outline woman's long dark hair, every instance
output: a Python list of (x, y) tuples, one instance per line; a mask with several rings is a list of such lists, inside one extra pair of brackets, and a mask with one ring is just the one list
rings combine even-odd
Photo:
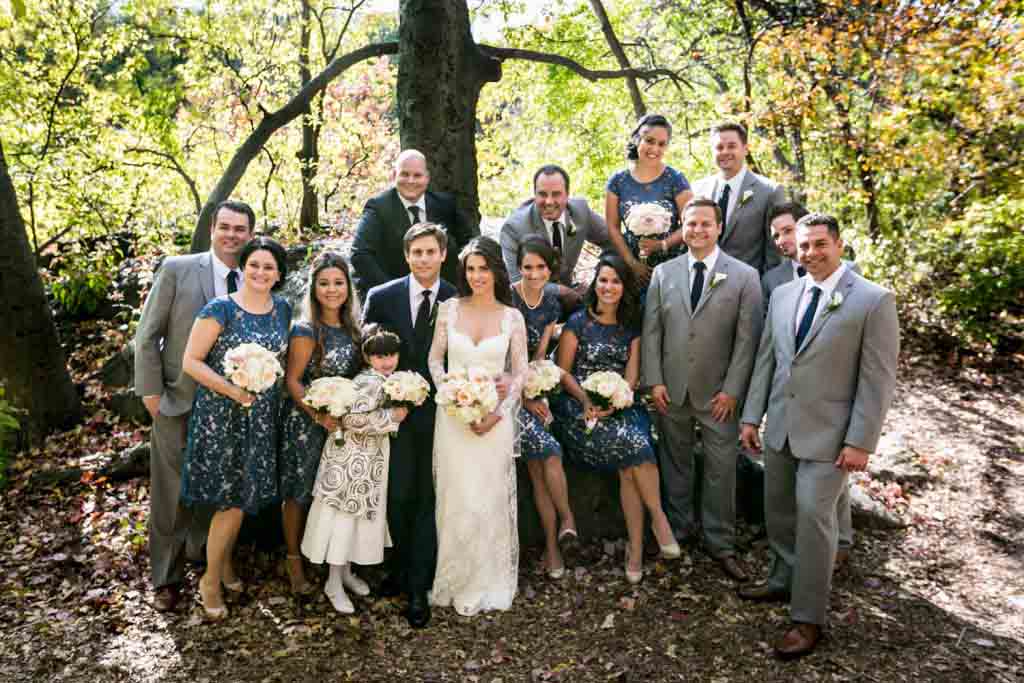
[(638, 160), (638, 148), (641, 131), (645, 127), (661, 127), (667, 130), (669, 140), (671, 140), (672, 134), (672, 125), (663, 115), (659, 114), (649, 113), (641, 117), (637, 122), (636, 126), (630, 134), (626, 147), (626, 154), (627, 160), (632, 161)]
[(613, 270), (623, 284), (623, 293), (619, 303), (616, 316), (619, 324), (628, 329), (635, 330), (639, 329), (641, 310), (639, 300), (639, 293), (634, 275), (632, 271), (621, 258), (618, 254), (605, 252), (601, 257), (595, 269), (593, 279), (585, 295), (584, 304), (588, 313), (594, 317), (598, 317), (596, 287), (598, 278), (603, 267), (607, 267)]
[(326, 325), (323, 323), (321, 306), (315, 295), (317, 277), (323, 271), (329, 268), (337, 268), (344, 274), (348, 295), (340, 313), (342, 328), (348, 332), (354, 343), (359, 343), (360, 332), (358, 321), (359, 317), (357, 296), (352, 283), (347, 260), (337, 252), (326, 251), (319, 254), (312, 262), (308, 285), (303, 304), (304, 317), (311, 326), (314, 333), (315, 347), (312, 360), (318, 369), (322, 366), (325, 354)]
[(514, 307), (509, 276), (502, 257), (500, 246), (494, 239), (484, 236), (473, 238), (460, 252), (457, 275), (457, 290), (460, 297), (468, 297), (473, 293), (465, 274), (466, 266), (469, 257), (475, 255), (481, 256), (485, 261), (494, 278), (494, 291), (495, 297), (499, 302), (508, 306)]

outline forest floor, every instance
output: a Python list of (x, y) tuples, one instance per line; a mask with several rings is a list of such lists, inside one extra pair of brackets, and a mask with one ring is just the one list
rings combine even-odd
[[(152, 609), (146, 549), (147, 478), (113, 481), (89, 474), (67, 483), (48, 483), (32, 474), (79, 464), (87, 469), (147, 437), (148, 429), (114, 419), (93, 372), (124, 340), (116, 325), (89, 323), (75, 329), (79, 345), (70, 358), (77, 380), (85, 382), (89, 420), (74, 430), (52, 437), (44, 447), (20, 454), (11, 464), (9, 485), (0, 497), (0, 681), (186, 681), (193, 683), (248, 681), (463, 681), (493, 683), (548, 681), (843, 681), (1024, 681), (1024, 360), (1019, 356), (984, 364), (973, 358), (953, 364), (905, 345), (898, 392), (886, 429), (901, 436), (927, 474), (926, 482), (912, 489), (891, 484), (873, 487), (911, 523), (898, 531), (859, 530), (851, 565), (835, 579), (827, 638), (814, 654), (796, 663), (779, 663), (769, 648), (788, 620), (785, 606), (750, 605), (737, 599), (734, 586), (704, 553), (690, 548), (679, 561), (648, 561), (644, 583), (632, 588), (623, 580), (621, 540), (586, 541), (570, 558), (568, 576), (554, 583), (537, 571), (539, 548), (524, 548), (519, 593), (510, 611), (463, 619), (449, 609), (437, 609), (427, 630), (410, 630), (395, 599), (357, 599), (355, 616), (337, 616), (321, 593), (300, 601), (289, 595), (278, 555), (243, 549), (238, 565), (249, 586), (225, 623), (207, 624), (191, 599), (172, 615)], [(743, 553), (749, 565), (764, 570), (767, 560), (764, 543), (745, 536)], [(200, 569), (192, 566), (187, 581), (191, 598)], [(369, 567), (363, 574), (374, 584), (380, 571)]]

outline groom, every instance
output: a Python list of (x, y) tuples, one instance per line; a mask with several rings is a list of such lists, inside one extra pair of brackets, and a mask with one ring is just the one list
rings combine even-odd
[[(436, 405), (431, 397), (423, 405), (413, 410), (401, 426), (391, 448), (387, 508), (388, 526), (394, 546), (388, 562), (388, 574), (379, 589), (386, 598), (407, 592), (410, 601), (405, 615), (412, 628), (425, 628), (431, 617), (426, 593), (431, 587), (436, 563), (437, 545), (432, 467), (434, 424)], [(455, 287), (440, 278), (440, 271), (446, 257), (447, 235), (443, 227), (434, 223), (418, 223), (409, 228), (403, 238), (404, 256), (411, 274), (371, 288), (367, 296), (364, 315), (364, 323), (376, 323), (397, 332), (402, 340), (399, 369), (419, 372), (429, 382), (428, 357), (439, 303), (455, 295)]]

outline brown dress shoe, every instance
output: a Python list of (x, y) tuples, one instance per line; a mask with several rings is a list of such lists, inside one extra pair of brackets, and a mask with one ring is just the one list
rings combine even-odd
[(169, 585), (158, 588), (155, 592), (153, 601), (153, 605), (156, 610), (160, 612), (174, 612), (181, 598), (179, 587), (175, 585)]
[(849, 565), (850, 555), (850, 549), (842, 548), (837, 550), (835, 557), (833, 571), (836, 573), (840, 572)]
[(749, 577), (743, 565), (738, 558), (732, 555), (722, 556), (716, 559), (726, 574), (733, 579), (741, 583), (749, 581)]
[(775, 587), (766, 582), (761, 583), (749, 584), (741, 587), (738, 591), (738, 596), (742, 599), (751, 601), (766, 602), (788, 602), (790, 598), (790, 593), (786, 590)]
[(777, 657), (784, 660), (795, 659), (810, 653), (814, 650), (821, 637), (821, 627), (815, 624), (799, 623), (794, 623), (791, 628), (787, 630), (775, 645), (774, 650)]

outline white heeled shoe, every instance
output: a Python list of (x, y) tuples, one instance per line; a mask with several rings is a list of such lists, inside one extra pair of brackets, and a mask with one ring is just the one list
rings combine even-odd
[(643, 577), (643, 571), (642, 566), (639, 571), (634, 571), (629, 568), (630, 555), (628, 545), (625, 551), (625, 558), (624, 569), (627, 582), (633, 585), (639, 584)]
[(353, 614), (355, 609), (353, 604), (345, 592), (344, 587), (336, 587), (335, 591), (331, 591), (332, 587), (325, 586), (325, 593), (336, 612), (343, 614)]
[(352, 572), (350, 565), (346, 565), (342, 575), (342, 585), (352, 591), (355, 595), (362, 596), (368, 596), (370, 593), (370, 587), (366, 582)]

